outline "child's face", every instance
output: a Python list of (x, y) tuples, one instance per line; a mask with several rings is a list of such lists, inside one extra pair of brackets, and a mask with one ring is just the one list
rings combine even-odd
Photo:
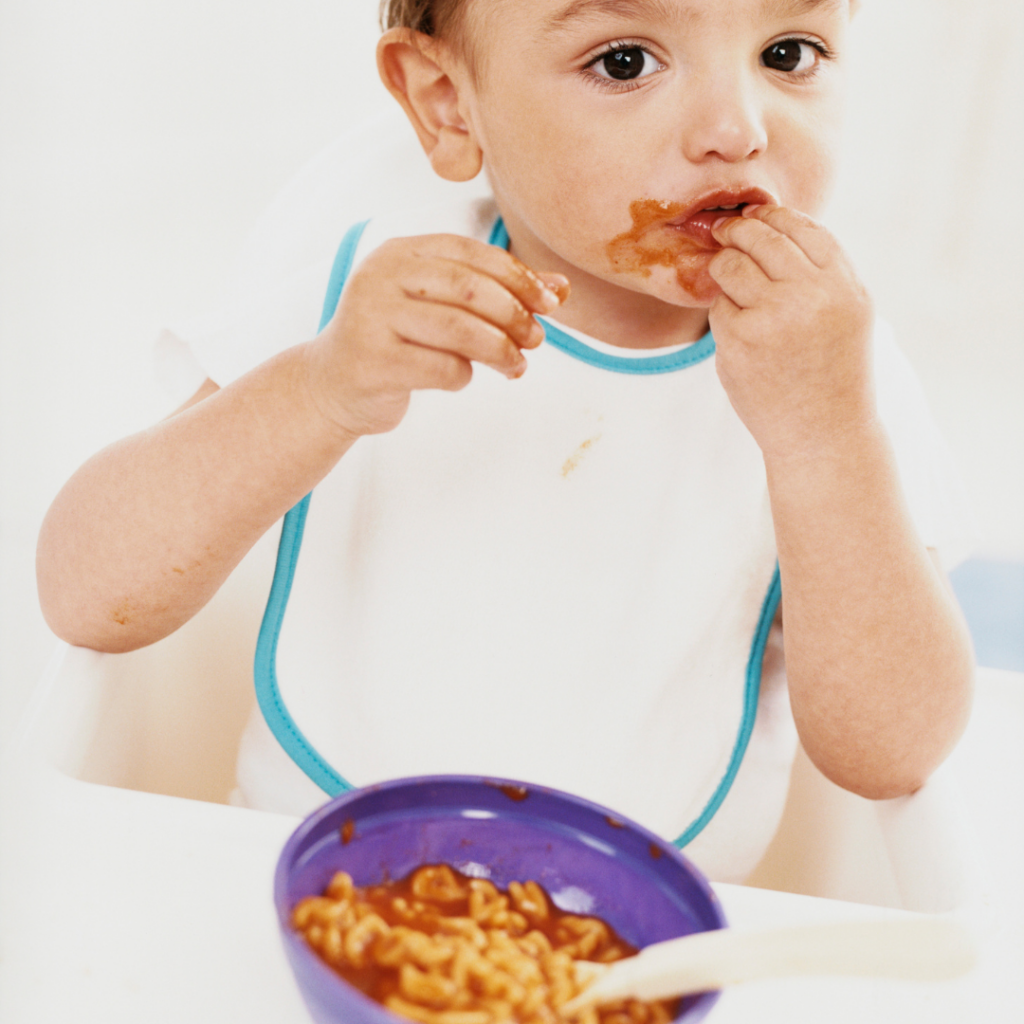
[(815, 215), (821, 208), (833, 175), (841, 99), (840, 61), (849, 14), (847, 0), (470, 0), (466, 28), (477, 72), (462, 81), (461, 108), (483, 151), (485, 164), (518, 256), (533, 267), (566, 272), (575, 286), (618, 287), (682, 307), (707, 308), (719, 291), (705, 268), (718, 247), (708, 234), (718, 206), (773, 201)]

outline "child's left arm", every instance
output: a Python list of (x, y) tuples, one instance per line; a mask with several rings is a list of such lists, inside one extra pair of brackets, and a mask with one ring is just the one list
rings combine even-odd
[(971, 701), (973, 653), (964, 621), (939, 563), (918, 537), (905, 504), (890, 443), (875, 409), (870, 350), (873, 319), (870, 300), (833, 236), (807, 216), (779, 206), (759, 206), (719, 223), (714, 233), (724, 247), (711, 263), (711, 274), (722, 289), (710, 312), (719, 375), (734, 406), (764, 453), (779, 556), (786, 664), (793, 712), (804, 748), (819, 768), (838, 785), (872, 798), (892, 797), (916, 790), (949, 752), (966, 724)]

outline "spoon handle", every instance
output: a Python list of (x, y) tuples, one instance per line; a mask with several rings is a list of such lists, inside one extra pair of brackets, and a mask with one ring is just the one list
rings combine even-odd
[(803, 974), (861, 975), (919, 980), (938, 980), (957, 976), (972, 968), (976, 956), (972, 937), (963, 925), (948, 919), (921, 917), (821, 924), (780, 929), (748, 931), (727, 928), (699, 933), (645, 947), (638, 955), (611, 965), (565, 1009), (629, 997), (659, 999), (716, 989), (739, 982)]

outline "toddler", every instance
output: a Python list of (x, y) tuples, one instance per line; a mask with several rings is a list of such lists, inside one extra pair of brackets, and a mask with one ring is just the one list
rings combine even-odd
[[(442, 204), (397, 203), (346, 233), (331, 274), (320, 333), (274, 337), (273, 355), (237, 332), (185, 340), (209, 376), (173, 417), (94, 456), (65, 486), (44, 522), (39, 549), (39, 588), (47, 621), (67, 641), (107, 651), (130, 650), (169, 634), (202, 607), (253, 544), (286, 513), (278, 567), (257, 654), (257, 687), (266, 721), (253, 719), (239, 755), (239, 799), (250, 806), (301, 814), (344, 787), (400, 776), (462, 771), (553, 785), (607, 804), (677, 842), (715, 879), (741, 880), (757, 863), (780, 817), (797, 740), (835, 783), (873, 799), (916, 790), (954, 745), (968, 715), (973, 657), (938, 555), (954, 538), (930, 423), (917, 388), (838, 243), (817, 220), (835, 170), (849, 15), (849, 0), (390, 0), (377, 56), (382, 79), (405, 112), (436, 174), (455, 182), (485, 174), (493, 197)], [(253, 322), (281, 323), (286, 293), (255, 304)]]

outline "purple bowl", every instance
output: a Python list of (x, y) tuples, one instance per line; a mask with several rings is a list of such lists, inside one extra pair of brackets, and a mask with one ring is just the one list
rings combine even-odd
[[(303, 897), (322, 893), (335, 871), (346, 870), (360, 886), (401, 879), (423, 864), (445, 863), (469, 875), (488, 878), (503, 890), (512, 881), (537, 880), (562, 910), (602, 917), (627, 941), (638, 947), (682, 935), (726, 926), (720, 904), (702, 875), (670, 844), (640, 826), (603, 807), (559, 791), (507, 780), (464, 776), (437, 776), (395, 780), (341, 795), (308, 817), (291, 836), (280, 856), (275, 875), (275, 901), (286, 954), (313, 1020), (319, 1024), (410, 1024), (352, 987), (323, 962), (289, 924), (293, 908)], [(692, 1024), (704, 1018), (719, 995), (711, 991), (683, 999), (676, 1021)]]

